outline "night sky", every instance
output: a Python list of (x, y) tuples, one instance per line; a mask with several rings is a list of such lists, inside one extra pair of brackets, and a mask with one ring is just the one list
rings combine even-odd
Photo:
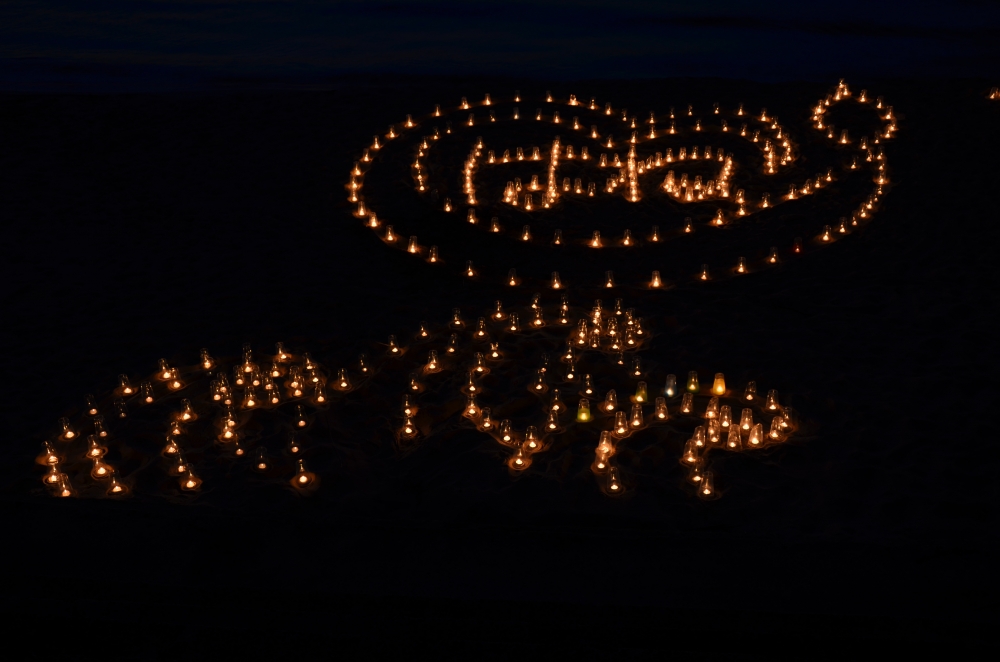
[(425, 75), (485, 74), (550, 80), (627, 79), (703, 76), (770, 81), (825, 80), (837, 77), (962, 77), (995, 74), (1000, 53), (1000, 8), (994, 3), (973, 0), (876, 3), (853, 0), (828, 4), (792, 2), (662, 2), (627, 0), (615, 3), (587, 1), (427, 2), (100, 2), (72, 3), (11, 1), (0, 5), (0, 86), (12, 90), (56, 90), (107, 91), (185, 89), (224, 84), (321, 85), (332, 76), (354, 73)]

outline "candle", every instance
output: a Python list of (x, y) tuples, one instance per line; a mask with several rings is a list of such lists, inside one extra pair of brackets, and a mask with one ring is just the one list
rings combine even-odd
[(670, 374), (666, 376), (666, 381), (664, 389), (664, 394), (668, 397), (674, 397), (678, 392), (676, 384), (676, 375)]
[(610, 493), (615, 494), (621, 493), (624, 490), (616, 467), (610, 467), (608, 473), (608, 479), (607, 488)]
[(634, 403), (631, 409), (630, 424), (633, 429), (637, 429), (643, 426), (643, 416), (641, 403)]

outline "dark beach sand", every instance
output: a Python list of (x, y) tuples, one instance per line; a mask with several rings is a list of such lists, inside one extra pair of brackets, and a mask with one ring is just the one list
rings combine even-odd
[[(423, 320), (442, 326), (456, 306), (471, 320), (489, 310), (495, 298), (522, 309), (539, 286), (512, 291), (486, 277), (471, 283), (455, 275), (466, 258), (493, 275), (551, 254), (461, 231), (440, 243), (450, 263), (437, 268), (387, 247), (352, 215), (342, 187), (361, 147), (409, 112), (516, 88), (537, 96), (545, 86), (496, 80), (344, 81), (326, 91), (104, 96), (0, 95), (0, 212), (4, 229), (5, 431), (2, 495), (8, 537), (3, 618), (26, 633), (86, 643), (95, 633), (114, 654), (149, 657), (271, 649), (284, 656), (317, 640), (333, 652), (440, 647), (479, 658), (542, 650), (754, 659), (784, 650), (926, 649), (947, 653), (994, 644), (998, 501), (992, 415), (996, 395), (995, 311), (1000, 103), (985, 100), (990, 82), (848, 81), (886, 98), (901, 117), (899, 135), (886, 147), (894, 183), (871, 224), (840, 241), (750, 276), (699, 283), (675, 275), (692, 272), (685, 260), (731, 265), (744, 240), (706, 242), (706, 256), (674, 255), (668, 292), (623, 289), (621, 295), (657, 332), (648, 353), (659, 387), (666, 372), (725, 372), (731, 384), (776, 388), (800, 414), (804, 433), (786, 445), (728, 459), (719, 471), (722, 499), (699, 502), (676, 463), (684, 439), (675, 435), (625, 467), (631, 498), (605, 499), (581, 460), (593, 445), (511, 480), (496, 444), (456, 423), (404, 453), (390, 444), (403, 372), (335, 404), (309, 438), (306, 457), (323, 482), (309, 499), (291, 493), (286, 474), (264, 478), (204, 451), (205, 488), (195, 499), (178, 493), (153, 462), (129, 500), (49, 498), (34, 459), (59, 416), (79, 417), (84, 393), (107, 394), (119, 373), (148, 376), (162, 356), (181, 366), (195, 363), (200, 347), (232, 360), (247, 341), (263, 356), (280, 340), (334, 370), (393, 334), (409, 339)], [(765, 106), (800, 136), (824, 85), (671, 80), (563, 85), (557, 92), (611, 100), (640, 112), (711, 104)], [(430, 232), (395, 193), (410, 183), (389, 176), (370, 184), (403, 234)], [(140, 414), (115, 433), (139, 467), (155, 447)], [(855, 206), (847, 192), (817, 203), (804, 220), (775, 218), (771, 225), (832, 222)], [(605, 270), (570, 258), (559, 272), (578, 284)], [(589, 285), (568, 290), (573, 305), (587, 308), (600, 292)], [(643, 254), (614, 268), (647, 275), (656, 262)], [(530, 372), (538, 352), (518, 345)]]

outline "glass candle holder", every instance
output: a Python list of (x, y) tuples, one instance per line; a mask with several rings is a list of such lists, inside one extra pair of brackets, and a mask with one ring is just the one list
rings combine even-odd
[(725, 444), (727, 449), (737, 451), (742, 449), (742, 439), (739, 426), (730, 426)]
[(609, 493), (614, 494), (619, 494), (623, 492), (623, 488), (618, 471), (616, 467), (609, 467), (608, 474), (607, 488)]
[(698, 375), (696, 371), (690, 371), (688, 374), (688, 379), (687, 383), (686, 390), (691, 393), (697, 393), (700, 387), (699, 382)]
[(601, 431), (597, 448), (597, 450), (609, 457), (615, 453), (615, 441), (611, 431)]
[(500, 438), (503, 443), (508, 444), (514, 443), (514, 437), (510, 421), (505, 419), (500, 422), (499, 428)]
[(674, 397), (678, 391), (676, 381), (676, 376), (672, 374), (667, 375), (664, 390), (664, 395), (669, 398)]
[(681, 413), (687, 414), (691, 414), (693, 411), (693, 393), (684, 393), (682, 397), (680, 408)]
[(525, 452), (521, 445), (518, 445), (517, 449), (508, 462), (508, 466), (515, 471), (521, 471), (528, 468), (530, 466), (531, 460), (529, 454)]
[(644, 423), (643, 416), (642, 405), (637, 403), (631, 407), (630, 425), (633, 430), (642, 427)]
[(541, 449), (541, 439), (535, 426), (528, 426), (526, 430), (523, 446), (528, 452), (534, 452)]
[(783, 417), (779, 415), (772, 419), (768, 435), (768, 439), (775, 442), (780, 441), (784, 438), (784, 431), (782, 428)]
[(467, 398), (466, 404), (463, 410), (463, 416), (471, 419), (478, 418), (481, 412), (476, 400), (474, 395), (469, 395)]
[(619, 437), (624, 437), (628, 435), (629, 431), (629, 424), (625, 412), (621, 411), (617, 411), (615, 417), (613, 429), (614, 434)]
[(722, 438), (721, 432), (722, 428), (717, 420), (710, 420), (706, 425), (706, 437), (709, 444), (717, 444), (721, 442)]
[(405, 416), (400, 431), (401, 436), (405, 439), (410, 439), (416, 436), (417, 433), (417, 429), (410, 416)]
[(189, 466), (187, 470), (180, 480), (180, 485), (183, 491), (195, 491), (199, 489), (202, 483), (201, 479), (193, 473), (192, 469)]
[(699, 497), (706, 499), (712, 499), (715, 495), (715, 491), (713, 473), (710, 471), (705, 471), (697, 488)]
[(555, 431), (559, 429), (559, 424), (558, 411), (550, 410), (547, 419), (545, 426), (545, 429), (550, 432)]
[(300, 489), (305, 489), (310, 487), (316, 482), (316, 475), (313, 473), (307, 470), (304, 459), (300, 458), (297, 463), (297, 470), (291, 481), (292, 485)]
[(728, 405), (723, 405), (720, 407), (719, 418), (720, 426), (723, 428), (728, 428), (732, 423), (732, 418), (731, 407)]

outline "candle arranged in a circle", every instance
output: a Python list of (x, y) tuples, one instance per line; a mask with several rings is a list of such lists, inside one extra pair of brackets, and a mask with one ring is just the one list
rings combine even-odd
[[(528, 100), (517, 93), (511, 98), (462, 99), (455, 107), (436, 106), (431, 114), (411, 114), (372, 139), (350, 171), (346, 190), (355, 215), (387, 243), (436, 265), (467, 265), (461, 275), (518, 286), (545, 283), (550, 287), (664, 288), (664, 266), (642, 273), (615, 273), (599, 264), (608, 251), (648, 251), (655, 266), (658, 247), (706, 232), (726, 233), (727, 229), (753, 223), (752, 217), (851, 185), (835, 218), (820, 210), (801, 233), (809, 244), (831, 244), (870, 220), (891, 181), (884, 146), (899, 130), (893, 107), (863, 90), (856, 94), (842, 81), (810, 110), (809, 127), (830, 148), (832, 165), (812, 174), (789, 125), (765, 109), (682, 106), (663, 112), (636, 113), (607, 102), (544, 94), (535, 112), (523, 112)], [(568, 282), (541, 257), (533, 274), (472, 269), (467, 255), (442, 255), (438, 247), (455, 224), (464, 224), (496, 238), (508, 237), (557, 252), (575, 246), (593, 248), (594, 273), (582, 282)], [(413, 233), (400, 238), (395, 228), (414, 225), (414, 219), (385, 217), (379, 210), (383, 201), (365, 183), (379, 172), (389, 152), (409, 160), (413, 190), (422, 205), (444, 215), (445, 220), (434, 219), (422, 244)], [(793, 235), (774, 240), (776, 245), (747, 245), (727, 263), (706, 264), (699, 270), (673, 277), (704, 281), (766, 269), (803, 250), (803, 239)], [(621, 199), (632, 205), (648, 204), (691, 213), (672, 226), (665, 221), (631, 225), (627, 206), (611, 229), (586, 228), (586, 201)], [(872, 121), (845, 128), (831, 123), (844, 103), (870, 114)], [(553, 213), (576, 227), (549, 227)], [(449, 152), (442, 162), (433, 160), (442, 149)], [(453, 157), (458, 146), (464, 150), (461, 160)], [(859, 201), (850, 196), (866, 189)]]

